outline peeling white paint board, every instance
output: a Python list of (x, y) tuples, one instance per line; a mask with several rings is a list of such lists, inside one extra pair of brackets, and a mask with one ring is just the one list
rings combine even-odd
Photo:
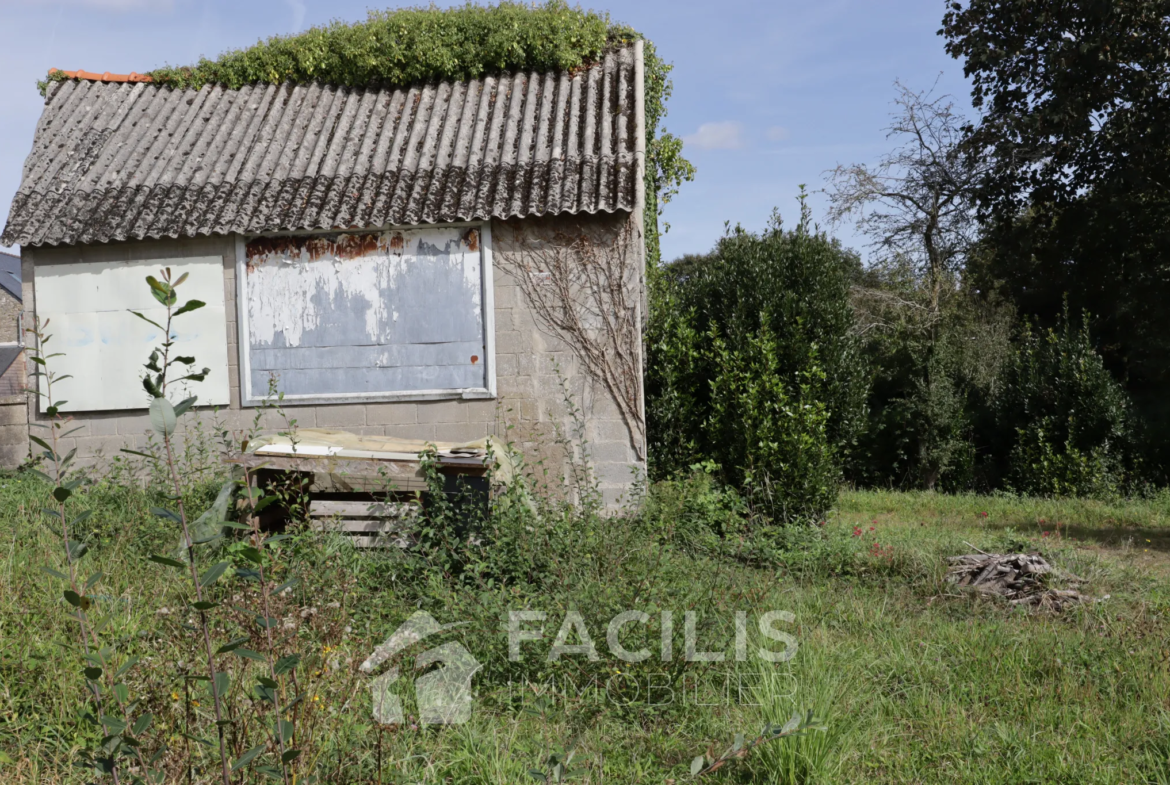
[(243, 360), (246, 402), (255, 403), (267, 394), (269, 378), (276, 377), (278, 388), (290, 400), (376, 400), (400, 395), (474, 392), (490, 394), (491, 360), (488, 356), (490, 315), (485, 313), (486, 233), (478, 226), (446, 226), (309, 237), (259, 238), (248, 243), (241, 261), (241, 324), (247, 326)]
[[(186, 273), (189, 277), (178, 289), (178, 305), (196, 298), (207, 306), (176, 318), (172, 326), (176, 344), (172, 351), (177, 355), (195, 356), (197, 368), (209, 367), (211, 372), (204, 382), (184, 382), (187, 394), (198, 396), (200, 405), (226, 405), (230, 400), (228, 375), (226, 317), (222, 261), (218, 256), (127, 262), (59, 264), (38, 266), (35, 271), (36, 312), (41, 321), (50, 320), (47, 332), (53, 337), (46, 351), (65, 354), (50, 360), (51, 368), (58, 376), (73, 376), (54, 383), (54, 399), (67, 401), (64, 411), (145, 409), (150, 401), (141, 384), (145, 364), (153, 348), (163, 340), (162, 332), (129, 312), (134, 310), (163, 325), (167, 314), (151, 294), (145, 278), (169, 266), (175, 279)], [(181, 366), (171, 366), (175, 376), (182, 375)], [(179, 389), (173, 397), (184, 397)]]

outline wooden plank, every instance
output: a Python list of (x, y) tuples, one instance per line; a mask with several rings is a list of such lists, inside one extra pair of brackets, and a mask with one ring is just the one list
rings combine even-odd
[(329, 517), (336, 516), (355, 517), (400, 518), (415, 514), (419, 510), (417, 505), (404, 502), (358, 501), (338, 501), (323, 499), (312, 499), (310, 505), (310, 517)]
[(385, 478), (375, 475), (354, 475), (338, 473), (314, 473), (309, 490), (316, 493), (360, 492), (369, 493), (414, 493), (428, 490), (425, 478), (408, 476)]
[(401, 523), (393, 520), (375, 519), (338, 519), (336, 520), (316, 520), (311, 523), (311, 528), (316, 531), (333, 531), (379, 533), (389, 534), (405, 531)]
[(356, 548), (387, 547), (398, 547), (402, 549), (408, 548), (409, 544), (404, 540), (397, 539), (393, 537), (386, 537), (364, 536), (352, 536), (348, 538)]

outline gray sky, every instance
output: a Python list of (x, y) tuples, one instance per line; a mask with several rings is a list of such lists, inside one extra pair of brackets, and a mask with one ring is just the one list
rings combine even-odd
[[(953, 94), (959, 107), (969, 108), (968, 90), (959, 63), (946, 57), (938, 30), (944, 10), (943, 0), (756, 0), (630, 0), (618, 3), (584, 3), (642, 31), (675, 66), (667, 129), (686, 140), (685, 153), (699, 169), (695, 182), (686, 184), (663, 216), (672, 228), (663, 239), (664, 258), (708, 250), (723, 232), (725, 220), (760, 230), (775, 206), (790, 223), (798, 216), (795, 199), (800, 183), (815, 192), (824, 187), (824, 172), (839, 163), (872, 162), (889, 146), (884, 136), (897, 78), (913, 88), (927, 88), (939, 80), (938, 91)], [(181, 65), (276, 34), (290, 33), (337, 18), (356, 22), (378, 3), (335, 0), (0, 0), (0, 27), (5, 33), (0, 62), (5, 77), (0, 88), (0, 222), (6, 219), (42, 104), (34, 84), (50, 67), (124, 73), (146, 71), (164, 64)], [(859, 246), (849, 226), (835, 231), (848, 245)], [(814, 217), (823, 213), (824, 197), (813, 193)]]

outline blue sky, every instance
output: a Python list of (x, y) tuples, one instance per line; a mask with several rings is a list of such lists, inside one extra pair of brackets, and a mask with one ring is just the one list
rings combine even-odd
[[(969, 109), (968, 89), (959, 63), (946, 56), (938, 30), (944, 9), (943, 0), (773, 0), (769, 2), (738, 0), (630, 0), (618, 3), (584, 3), (642, 31), (675, 66), (667, 129), (686, 140), (685, 154), (698, 167), (697, 175), (665, 210), (671, 229), (663, 239), (664, 258), (708, 250), (721, 235), (726, 221), (762, 229), (775, 206), (790, 223), (797, 215), (795, 197), (802, 183), (813, 193), (814, 217), (823, 213), (824, 172), (839, 163), (874, 162), (889, 145), (885, 137), (896, 78), (913, 88), (928, 88), (938, 80), (938, 92), (953, 94), (959, 107)], [(376, 2), (275, 0), (0, 0), (0, 29), (6, 33), (0, 57), (4, 78), (0, 92), (0, 221), (5, 221), (40, 111), (41, 100), (33, 85), (51, 67), (117, 72), (144, 71), (167, 63), (180, 65), (275, 34), (291, 33), (334, 18), (359, 21)], [(862, 245), (849, 226), (833, 229), (850, 246)]]

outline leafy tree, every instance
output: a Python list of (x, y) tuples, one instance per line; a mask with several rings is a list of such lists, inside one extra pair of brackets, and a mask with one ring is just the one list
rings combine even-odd
[(1090, 339), (1087, 318), (1077, 328), (1065, 310), (1056, 329), (1038, 330), (1025, 324), (1016, 352), (1005, 373), (997, 407), (1002, 439), (998, 450), (1000, 460), (1006, 464), (1006, 478), (1011, 488), (1027, 494), (1062, 496), (1098, 496), (1111, 494), (1122, 488), (1131, 472), (1127, 471), (1130, 419), (1126, 394), (1105, 368)]
[(935, 97), (931, 91), (916, 92), (899, 83), (888, 137), (897, 145), (873, 167), (862, 164), (839, 166), (829, 174), (830, 218), (835, 222), (853, 219), (875, 253), (874, 262), (853, 286), (853, 298), (874, 379), (871, 391), (868, 424), (848, 472), (854, 481), (915, 487), (962, 486), (970, 482), (974, 458), (973, 427), (968, 400), (981, 391), (963, 365), (970, 353), (964, 344), (964, 329), (970, 326), (961, 316), (975, 306), (959, 289), (960, 277), (978, 233), (973, 196), (985, 166), (962, 145), (963, 122), (947, 96)]
[(688, 257), (652, 273), (650, 316), (647, 333), (647, 413), (652, 469), (661, 477), (706, 460), (717, 462), (723, 479), (749, 491), (749, 499), (778, 521), (801, 520), (821, 513), (835, 498), (841, 460), (854, 440), (864, 407), (865, 376), (855, 337), (848, 289), (859, 260), (814, 227), (803, 202), (801, 220), (794, 230), (784, 230), (777, 215), (761, 235), (735, 227), (706, 256)]
[(1108, 368), (1124, 383), (1150, 427), (1146, 429), (1153, 454), (1163, 467), (1167, 466), (1170, 404), (1164, 393), (1170, 378), (1170, 277), (1166, 263), (1170, 236), (1170, 136), (1170, 3), (1165, 0), (1086, 0), (1076, 3), (1053, 0), (969, 0), (949, 3), (941, 31), (950, 55), (962, 59), (981, 118), (967, 130), (967, 144), (990, 163), (977, 194), (986, 232), (987, 262), (976, 271), (981, 287), (1000, 287), (1022, 310), (1048, 325), (1058, 324), (1066, 292), (1071, 310), (1094, 313), (1093, 330)]

